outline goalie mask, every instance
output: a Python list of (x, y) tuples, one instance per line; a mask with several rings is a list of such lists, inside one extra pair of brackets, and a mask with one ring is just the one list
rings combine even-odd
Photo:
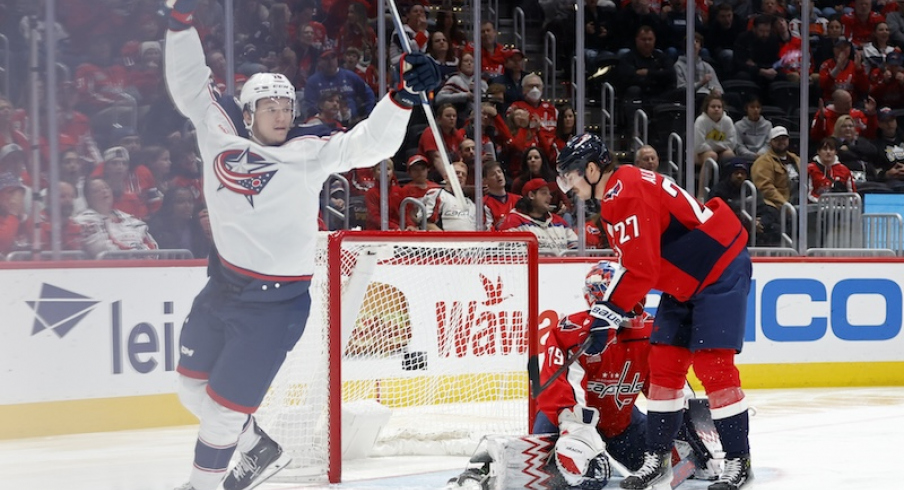
[(583, 289), (584, 296), (589, 306), (607, 301), (610, 295), (609, 290), (619, 281), (625, 270), (619, 263), (603, 260), (592, 266), (585, 278), (585, 283)]

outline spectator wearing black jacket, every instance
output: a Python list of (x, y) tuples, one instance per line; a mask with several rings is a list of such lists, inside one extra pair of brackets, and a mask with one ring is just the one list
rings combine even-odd
[[(722, 177), (710, 192), (709, 199), (719, 197), (728, 204), (748, 231), (751, 224), (749, 213), (742, 213), (745, 209), (749, 210), (750, 206), (744, 204), (741, 198), (743, 183), (749, 179), (749, 170), (747, 161), (739, 159), (732, 159), (725, 167), (722, 172)], [(748, 199), (755, 198), (755, 222), (756, 246), (778, 246), (780, 242), (779, 212), (776, 208), (766, 205), (762, 196), (759, 192), (748, 193)]]
[(622, 55), (616, 68), (615, 81), (619, 88), (624, 109), (623, 113), (628, 120), (632, 120), (634, 112), (639, 108), (648, 107), (667, 100), (669, 92), (673, 91), (676, 84), (676, 77), (671, 60), (663, 53), (655, 48), (656, 36), (652, 28), (648, 26), (641, 26), (636, 32), (634, 48)]
[[(642, 26), (646, 26), (650, 27), (657, 38), (661, 38), (662, 21), (660, 15), (652, 10), (650, 0), (631, 0), (630, 4), (620, 9), (616, 15), (614, 25), (615, 33), (614, 40), (618, 48), (629, 49), (633, 48), (631, 41)], [(666, 46), (658, 45), (657, 47), (663, 48)]]
[(772, 17), (767, 15), (760, 15), (755, 18), (752, 31), (746, 31), (739, 35), (735, 44), (733, 56), (733, 63), (737, 78), (750, 80), (759, 84), (764, 91), (768, 90), (768, 86), (774, 81), (781, 80), (785, 78), (774, 66), (779, 59), (780, 44), (778, 39), (772, 32)]
[(885, 182), (893, 192), (904, 192), (904, 133), (898, 126), (895, 112), (890, 107), (884, 107), (878, 111), (878, 137), (874, 142), (878, 152), (876, 163), (878, 173), (877, 177), (880, 182)]
[(705, 36), (705, 46), (716, 63), (714, 65), (720, 78), (727, 79), (731, 72), (734, 46), (740, 34), (745, 31), (743, 20), (735, 15), (730, 4), (722, 3), (715, 7), (715, 12), (710, 13), (709, 26)]

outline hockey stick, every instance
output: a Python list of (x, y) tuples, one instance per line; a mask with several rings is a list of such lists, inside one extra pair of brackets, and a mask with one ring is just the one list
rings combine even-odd
[[(431, 107), (426, 92), (420, 92), (421, 103), (428, 121), (428, 124), (433, 134), (435, 144), (440, 155), (443, 167), (446, 173), (446, 180), (451, 184), (453, 192), (462, 209), (466, 209), (466, 201), (460, 184), (453, 168), (445, 151), (445, 144), (443, 141)], [(404, 28), (395, 0), (386, 0), (387, 5), (390, 7), (393, 22), (395, 26), (398, 38), (402, 48), (405, 53), (411, 53), (411, 49), (410, 42)]]
[(589, 347), (592, 341), (592, 337), (588, 336), (583, 343), (578, 346), (578, 349), (567, 358), (563, 365), (558, 368), (544, 383), (540, 384), (540, 375), (539, 362), (536, 356), (531, 357), (528, 362), (528, 372), (531, 383), (532, 398), (537, 398), (558, 378), (567, 371), (569, 367), (583, 355)]

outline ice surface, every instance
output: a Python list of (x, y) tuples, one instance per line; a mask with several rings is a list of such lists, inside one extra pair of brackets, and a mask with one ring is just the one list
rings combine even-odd
[[(746, 393), (755, 413), (751, 420), (751, 442), (756, 488), (775, 490), (825, 489), (898, 488), (901, 470), (895, 458), (904, 440), (904, 387), (775, 390), (751, 390)], [(0, 441), (0, 466), (4, 490), (170, 490), (187, 481), (197, 427), (173, 428)], [(439, 489), (463, 468), (467, 457), (413, 457), (407, 456), (347, 462), (344, 471), (344, 483), (337, 486), (276, 483), (260, 485), (260, 490), (328, 488), (347, 490), (358, 489)], [(705, 488), (707, 483), (690, 481), (680, 487), (690, 490)], [(608, 487), (618, 488), (614, 481)]]

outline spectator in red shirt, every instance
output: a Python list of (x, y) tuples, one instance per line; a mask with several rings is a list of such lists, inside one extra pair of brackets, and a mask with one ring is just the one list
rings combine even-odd
[(139, 49), (139, 62), (130, 69), (129, 76), (129, 84), (135, 88), (140, 96), (139, 105), (146, 106), (151, 104), (160, 93), (160, 87), (163, 83), (162, 72), (162, 51), (160, 43), (156, 41), (145, 41), (140, 44)]
[(848, 91), (854, 100), (858, 100), (867, 94), (869, 87), (869, 79), (863, 65), (861, 51), (853, 49), (850, 42), (845, 39), (839, 39), (835, 45), (833, 58), (825, 61), (821, 66), (819, 72), (819, 81), (824, 100), (831, 98), (834, 91), (840, 89)]
[(833, 135), (836, 122), (840, 116), (847, 115), (852, 117), (858, 132), (868, 139), (874, 138), (877, 126), (876, 113), (876, 101), (871, 97), (867, 98), (863, 111), (852, 107), (852, 98), (849, 92), (839, 89), (832, 93), (832, 103), (826, 106), (820, 98), (817, 112), (814, 116), (810, 131), (810, 137), (815, 141), (820, 141), (825, 137)]
[(176, 187), (186, 187), (191, 189), (196, 203), (204, 202), (201, 169), (201, 160), (197, 150), (196, 142), (192, 139), (182, 140), (178, 146), (172, 148), (171, 153), (172, 157), (171, 176), (169, 183), (169, 188)]
[[(372, 169), (372, 173), (377, 176), (378, 182), (364, 193), (364, 198), (367, 211), (367, 215), (364, 228), (368, 230), (382, 230), (381, 215), (381, 190), (383, 175), (381, 171), (381, 164), (377, 164)], [(386, 170), (388, 197), (388, 207), (387, 212), (388, 230), (400, 230), (400, 223), (399, 214), (401, 202), (404, 197), (402, 189), (399, 185), (394, 173), (392, 162), (388, 162)], [(422, 166), (426, 169), (426, 163)]]
[(524, 101), (516, 101), (509, 107), (509, 111), (519, 108), (527, 110), (531, 116), (531, 120), (538, 122), (538, 136), (541, 147), (549, 154), (549, 150), (554, 144), (559, 113), (553, 103), (541, 99), (544, 86), (541, 76), (534, 74), (530, 74), (522, 77), (522, 92), (524, 96)]
[[(455, 107), (451, 104), (441, 104), (436, 112), (436, 121), (442, 137), (447, 155), (460, 144), (464, 137), (457, 130), (457, 112)], [(437, 146), (435, 142), (433, 130), (428, 127), (422, 134), (419, 140), (417, 150), (419, 154), (426, 156), (434, 169), (441, 175), (443, 181), (446, 177), (446, 173), (443, 167), (441, 157)]]
[(22, 226), (25, 221), (25, 188), (21, 183), (18, 177), (9, 172), (0, 173), (0, 254), (7, 254), (21, 248)]
[(294, 37), (295, 41), (291, 44), (291, 49), (295, 52), (298, 68), (295, 75), (291, 80), (298, 91), (305, 87), (307, 79), (315, 72), (320, 55), (320, 49), (315, 43), (315, 29), (310, 25), (305, 25), (298, 30), (298, 34)]
[(366, 8), (363, 4), (357, 2), (353, 2), (348, 5), (348, 12), (346, 20), (339, 30), (337, 41), (337, 45), (340, 52), (346, 52), (349, 47), (357, 48), (363, 51), (365, 47), (369, 47), (373, 50), (377, 44), (377, 38), (375, 33), (368, 23)]
[(815, 203), (822, 194), (830, 192), (857, 192), (850, 170), (838, 160), (836, 155), (837, 141), (833, 136), (821, 140), (817, 150), (817, 155), (807, 168), (808, 178), (808, 202)]
[(860, 47), (869, 42), (876, 25), (880, 22), (885, 22), (884, 16), (876, 12), (872, 11), (872, 0), (854, 0), (854, 11), (846, 14), (842, 16), (841, 21), (845, 29), (845, 36), (849, 38), (855, 46)]
[[(419, 154), (415, 154), (408, 159), (407, 166), (407, 171), (411, 181), (401, 188), (401, 198), (413, 198), (423, 201), (425, 195), (431, 189), (440, 187), (437, 183), (431, 181), (427, 178), (430, 166), (427, 158)], [(410, 205), (407, 209), (407, 216), (405, 217), (406, 229), (414, 230), (419, 229), (415, 217), (417, 215), (418, 209)]]
[(0, 147), (14, 143), (18, 145), (22, 148), (30, 147), (28, 139), (25, 134), (17, 129), (13, 121), (13, 117), (15, 109), (11, 102), (5, 97), (0, 94)]
[(485, 205), (490, 211), (494, 230), (499, 230), (503, 222), (510, 211), (515, 208), (516, 203), (520, 199), (519, 195), (506, 191), (506, 177), (504, 172), (500, 163), (495, 161), (491, 161), (483, 164), (483, 183), (486, 189), (483, 199)]
[[(481, 27), (481, 77), (490, 78), (503, 74), (505, 66), (505, 61), (507, 57), (507, 53), (503, 46), (497, 42), (497, 31), (492, 21), (484, 21)], [(465, 48), (465, 52), (474, 52), (474, 48), (473, 43), (469, 43)]]
[(102, 169), (102, 177), (107, 183), (113, 193), (114, 201), (114, 208), (141, 219), (145, 218), (148, 214), (147, 204), (141, 199), (140, 195), (130, 190), (129, 167), (129, 154), (127, 150), (119, 145), (108, 149), (104, 153), (104, 165)]

